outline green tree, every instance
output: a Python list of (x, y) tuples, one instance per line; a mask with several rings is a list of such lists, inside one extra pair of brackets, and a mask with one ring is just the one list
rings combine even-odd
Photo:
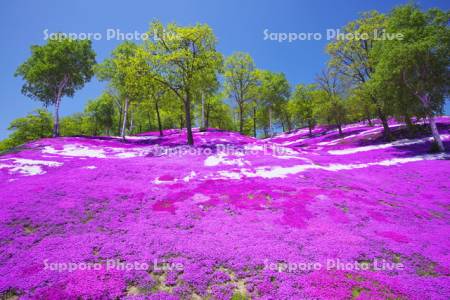
[(68, 116), (61, 118), (60, 127), (62, 137), (63, 136), (74, 136), (86, 134), (90, 131), (90, 126), (87, 121), (88, 118), (82, 113), (75, 113)]
[(61, 100), (64, 96), (72, 97), (76, 91), (82, 88), (86, 82), (90, 80), (93, 74), (92, 68), (95, 63), (95, 54), (92, 49), (90, 40), (78, 40), (63, 38), (50, 39), (47, 44), (42, 46), (37, 45), (31, 46), (31, 55), (23, 64), (19, 66), (15, 74), (16, 76), (20, 76), (26, 81), (22, 88), (22, 93), (32, 98), (43, 102), (45, 106), (51, 105), (55, 105), (53, 136), (59, 136), (59, 111)]
[(113, 96), (108, 93), (104, 93), (96, 99), (90, 101), (86, 104), (85, 111), (85, 116), (89, 117), (93, 125), (93, 135), (98, 135), (99, 130), (109, 136), (113, 123), (113, 119), (115, 112), (113, 100)]
[(403, 34), (403, 39), (395, 39), (383, 42), (378, 53), (380, 57), (380, 65), (376, 72), (376, 79), (380, 82), (388, 82), (399, 78), (410, 94), (419, 100), (428, 119), (433, 137), (440, 151), (445, 151), (443, 144), (435, 123), (435, 115), (441, 112), (445, 101), (448, 96), (450, 56), (450, 30), (448, 26), (450, 14), (434, 8), (424, 12), (414, 5), (405, 5), (395, 9), (389, 14), (388, 25), (389, 31)]
[[(386, 16), (375, 11), (365, 13), (358, 19), (347, 24), (341, 31), (344, 34), (351, 34), (362, 38), (344, 39), (336, 39), (327, 46), (327, 52), (331, 55), (330, 67), (334, 68), (341, 74), (349, 78), (356, 88), (362, 88), (371, 78), (376, 69), (378, 61), (377, 55), (373, 55), (373, 48), (378, 43), (375, 34), (386, 28)], [(381, 121), (384, 129), (384, 135), (386, 139), (391, 140), (390, 129), (388, 123), (388, 115), (385, 111), (386, 107), (381, 99), (377, 98), (371, 91), (371, 89), (366, 89), (366, 93), (369, 95), (370, 99), (376, 108), (377, 115)]]
[(161, 111), (161, 106), (166, 102), (170, 101), (169, 99), (172, 95), (171, 91), (169, 90), (164, 86), (156, 82), (153, 82), (155, 83), (149, 85), (149, 93), (150, 101), (154, 106), (155, 111), (156, 113), (158, 128), (161, 137), (162, 135), (163, 137), (163, 129), (160, 109)]
[(308, 85), (298, 84), (296, 87), (294, 92), (289, 101), (289, 111), (292, 116), (293, 120), (297, 121), (297, 124), (307, 124), (309, 131), (309, 135), (312, 136), (312, 131), (316, 123), (316, 119), (314, 107), (315, 104), (314, 99), (314, 93), (316, 86), (312, 84)]
[(284, 74), (285, 73), (276, 73), (265, 70), (258, 70), (257, 75), (259, 83), (259, 97), (261, 105), (267, 111), (268, 121), (269, 122), (267, 126), (269, 132), (269, 136), (273, 134), (273, 125), (275, 120), (282, 122), (285, 107), (290, 95), (290, 86)]
[(13, 131), (8, 138), (3, 141), (0, 146), (0, 151), (6, 150), (13, 147), (17, 146), (29, 141), (35, 140), (40, 138), (49, 137), (52, 135), (52, 116), (47, 110), (43, 109), (38, 109), (24, 117), (18, 118), (12, 121), (7, 129)]
[(376, 115), (376, 107), (374, 103), (370, 99), (371, 96), (367, 94), (364, 88), (357, 87), (351, 90), (349, 94), (348, 102), (349, 116), (351, 121), (361, 121), (365, 120), (368, 122), (369, 126), (373, 126), (372, 118)]
[(317, 97), (316, 112), (324, 117), (328, 123), (334, 123), (338, 129), (340, 135), (342, 132), (342, 125), (344, 124), (346, 116), (346, 108), (344, 100), (344, 93), (345, 87), (336, 69), (332, 68), (327, 68), (317, 77), (317, 81), (320, 91), (314, 95)]
[(97, 65), (95, 69), (97, 75), (100, 79), (109, 81), (111, 86), (118, 92), (121, 105), (122, 119), (122, 125), (120, 134), (123, 139), (125, 139), (130, 105), (132, 102), (141, 101), (146, 97), (143, 86), (146, 73), (144, 61), (140, 57), (138, 54), (138, 46), (135, 44), (130, 42), (126, 42), (121, 44), (113, 50), (112, 57)]
[(182, 102), (185, 116), (185, 123), (187, 130), (187, 144), (193, 145), (191, 110), (194, 95), (203, 88), (206, 82), (216, 81), (216, 77), (222, 67), (222, 55), (216, 51), (216, 39), (210, 27), (207, 24), (184, 27), (180, 27), (173, 23), (167, 25), (166, 28), (159, 22), (152, 22), (149, 34), (152, 38), (147, 40), (141, 53), (147, 63), (147, 75), (173, 92), (176, 97)]
[(225, 77), (225, 90), (229, 97), (233, 98), (237, 105), (239, 114), (239, 131), (242, 135), (244, 131), (244, 125), (245, 103), (252, 100), (251, 93), (253, 88), (257, 83), (255, 68), (254, 62), (250, 55), (242, 52), (235, 52), (225, 60), (225, 71), (224, 75)]

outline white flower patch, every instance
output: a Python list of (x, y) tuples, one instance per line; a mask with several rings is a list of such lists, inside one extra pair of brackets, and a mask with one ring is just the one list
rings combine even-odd
[(335, 172), (336, 171), (348, 170), (365, 168), (373, 166), (390, 166), (426, 160), (437, 160), (450, 158), (450, 154), (430, 154), (404, 158), (396, 158), (375, 162), (356, 164), (332, 164), (325, 166), (314, 164), (309, 164), (292, 166), (290, 167), (274, 166), (259, 167), (252, 170), (252, 169), (243, 168), (238, 171), (219, 171), (218, 174), (224, 178), (233, 179), (240, 179), (244, 177), (258, 177), (270, 179), (273, 178), (284, 178), (288, 175), (295, 174), (309, 170), (316, 169)]
[[(125, 140), (136, 141), (140, 141), (155, 140), (159, 138), (159, 136), (125, 136)], [(110, 136), (110, 137), (115, 139), (122, 140), (122, 137), (120, 136)]]
[(207, 201), (211, 198), (207, 195), (206, 195), (199, 193), (197, 193), (192, 196), (192, 199), (195, 204), (196, 203), (202, 203)]
[(450, 158), (450, 155), (443, 153), (439, 154), (429, 154), (410, 157), (402, 158), (397, 158), (385, 160), (377, 162), (364, 163), (360, 164), (332, 164), (325, 167), (321, 167), (321, 169), (332, 171), (348, 170), (364, 168), (372, 166), (392, 166), (407, 163), (420, 161), (427, 160), (434, 160), (445, 159)]
[(247, 177), (260, 177), (269, 179), (272, 178), (285, 178), (287, 175), (299, 173), (309, 169), (314, 169), (319, 165), (310, 164), (304, 165), (298, 165), (290, 167), (283, 167), (279, 166), (271, 167), (258, 167), (252, 172), (247, 169), (242, 169), (241, 172), (243, 174)]
[(314, 162), (310, 159), (303, 157), (299, 156), (283, 155), (281, 156), (276, 156), (277, 159), (281, 159), (285, 160), (296, 159), (304, 161), (308, 163), (312, 163)]
[(110, 148), (113, 152), (117, 152), (119, 153), (115, 153), (114, 156), (116, 158), (129, 158), (140, 157), (144, 156), (148, 154), (148, 152), (142, 149), (133, 149), (130, 151), (128, 151), (116, 148)]
[(194, 171), (190, 171), (192, 172), (188, 175), (184, 177), (183, 176), (183, 181), (186, 182), (188, 182), (196, 176), (196, 172)]
[(237, 172), (227, 171), (219, 171), (218, 174), (222, 177), (217, 178), (215, 176), (214, 179), (241, 179), (242, 177), (241, 173)]
[(250, 164), (250, 162), (246, 161), (242, 158), (231, 159), (227, 158), (226, 159), (226, 154), (222, 152), (210, 156), (204, 161), (204, 165), (208, 167), (216, 166), (221, 164), (226, 165), (232, 165), (243, 166), (246, 164)]
[(59, 155), (65, 156), (80, 157), (104, 158), (106, 158), (105, 151), (102, 149), (94, 149), (86, 147), (87, 146), (72, 144), (66, 144), (68, 145), (64, 145), (63, 149), (61, 150), (56, 149), (50, 146), (46, 146), (42, 151), (43, 153)]
[(177, 179), (171, 180), (170, 181), (164, 180), (160, 180), (159, 177), (157, 178), (156, 179), (152, 181), (152, 183), (157, 185), (164, 184), (169, 184), (176, 183), (177, 181)]
[[(358, 147), (346, 149), (336, 150), (332, 150), (328, 151), (329, 154), (336, 155), (341, 155), (352, 154), (360, 152), (364, 152), (369, 151), (390, 148), (390, 147), (403, 146), (424, 143), (432, 140), (431, 136), (430, 138), (415, 139), (409, 140), (411, 139), (404, 139), (389, 143), (377, 145)], [(450, 135), (441, 135), (442, 140), (443, 139), (447, 139)]]
[(299, 139), (291, 141), (281, 142), (278, 143), (284, 146), (289, 146), (300, 142), (303, 138), (299, 138)]
[(275, 138), (288, 138), (290, 137), (299, 135), (309, 132), (309, 129), (302, 129), (289, 133), (282, 133), (276, 136)]
[(88, 147), (84, 145), (74, 144), (66, 144), (61, 150), (53, 148), (52, 146), (46, 146), (42, 151), (43, 153), (71, 157), (79, 157), (82, 159), (87, 157), (94, 158), (128, 158), (141, 157), (147, 155), (149, 152), (148, 148), (125, 148), (103, 147), (102, 148), (96, 147)]
[(247, 151), (252, 152), (265, 151), (265, 150), (264, 146), (255, 144), (249, 144), (244, 146), (244, 150)]
[(94, 166), (87, 166), (83, 167), (83, 169), (95, 169), (98, 167)]
[(154, 149), (152, 147), (149, 147), (145, 148), (128, 148), (130, 149), (124, 148), (107, 148), (107, 150), (109, 150), (113, 153), (115, 158), (126, 158), (143, 157), (147, 155), (151, 152), (150, 149)]
[(157, 178), (152, 181), (153, 184), (158, 184), (156, 185), (165, 184), (171, 184), (175, 183), (179, 181), (188, 182), (197, 176), (197, 174), (195, 171), (191, 171), (188, 175), (185, 176), (181, 179), (175, 178), (172, 180), (160, 180), (160, 177)]
[(18, 173), (27, 176), (39, 175), (47, 173), (43, 170), (42, 166), (55, 167), (61, 166), (64, 164), (60, 162), (51, 161), (37, 160), (17, 158), (11, 158), (9, 159), (4, 159), (0, 160), (6, 162), (11, 161), (14, 163), (0, 163), (0, 169), (4, 168), (9, 169), (9, 173)]
[[(346, 140), (358, 137), (362, 137), (375, 133), (381, 132), (384, 129), (379, 125), (371, 129), (355, 134), (354, 134), (341, 138), (326, 142), (321, 142), (317, 144), (321, 146), (326, 146), (335, 145), (345, 140)], [(395, 124), (388, 127), (392, 128), (390, 129), (403, 126), (403, 124)]]

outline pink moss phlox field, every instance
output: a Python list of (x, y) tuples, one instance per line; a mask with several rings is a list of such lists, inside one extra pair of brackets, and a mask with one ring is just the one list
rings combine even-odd
[[(229, 299), (238, 294), (255, 299), (450, 299), (450, 244), (449, 239), (450, 153), (430, 153), (431, 141), (428, 134), (408, 139), (404, 125), (390, 121), (396, 141), (388, 143), (382, 140), (382, 128), (378, 121), (373, 127), (361, 123), (346, 125), (342, 136), (333, 128), (318, 126), (310, 137), (306, 128), (260, 140), (235, 133), (211, 129), (205, 132), (194, 130), (195, 147), (185, 147), (186, 134), (184, 130), (165, 130), (163, 138), (156, 132), (145, 133), (122, 140), (116, 137), (65, 137), (32, 142), (15, 151), (0, 156), (0, 235), (1, 239), (0, 270), (0, 292), (3, 298), (18, 296), (22, 299), (201, 299)], [(450, 117), (438, 118), (438, 126), (446, 147), (450, 149)], [(119, 263), (136, 263), (148, 266), (119, 268)]]

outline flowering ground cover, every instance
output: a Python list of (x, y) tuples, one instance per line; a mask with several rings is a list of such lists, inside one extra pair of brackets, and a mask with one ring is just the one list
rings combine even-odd
[[(194, 133), (195, 147), (185, 147), (186, 132), (166, 129), (164, 138), (156, 133), (146, 133), (123, 140), (115, 137), (69, 137), (39, 140), (26, 145), (19, 150), (0, 156), (0, 292), (3, 299), (206, 299), (450, 299), (450, 244), (449, 240), (450, 178), (450, 153), (429, 153), (431, 140), (427, 134), (408, 140), (403, 124), (390, 122), (397, 140), (388, 144), (381, 139), (381, 125), (352, 124), (345, 127), (343, 137), (334, 129), (318, 126), (310, 137), (304, 128), (263, 140), (212, 129)], [(441, 117), (437, 123), (446, 147), (450, 148), (450, 117)]]

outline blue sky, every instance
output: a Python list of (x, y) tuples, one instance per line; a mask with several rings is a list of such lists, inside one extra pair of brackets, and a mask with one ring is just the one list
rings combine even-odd
[[(106, 40), (106, 29), (117, 29), (121, 32), (145, 32), (151, 20), (158, 19), (164, 23), (175, 22), (181, 25), (188, 25), (198, 23), (208, 23), (213, 29), (219, 41), (218, 48), (225, 56), (235, 51), (249, 52), (256, 62), (257, 67), (285, 73), (291, 84), (312, 82), (315, 76), (325, 65), (327, 57), (324, 51), (327, 39), (307, 41), (281, 42), (264, 40), (264, 30), (271, 32), (318, 32), (325, 36), (327, 29), (337, 29), (356, 18), (360, 12), (374, 9), (384, 12), (407, 1), (380, 1), (372, 0), (324, 1), (320, 0), (258, 1), (231, 0), (217, 1), (206, 0), (176, 1), (94, 1), (90, 0), (68, 1), (2, 1), (0, 5), (0, 32), (2, 39), (0, 62), (0, 140), (8, 135), (7, 127), (12, 120), (40, 107), (40, 103), (23, 96), (20, 91), (23, 83), (20, 78), (14, 78), (15, 69), (29, 56), (31, 44), (44, 44), (44, 29), (49, 32), (100, 33), (103, 38), (92, 43), (97, 55), (97, 61), (102, 61), (121, 40)], [(72, 98), (64, 98), (61, 109), (62, 116), (82, 110), (86, 102), (100, 94), (105, 85), (94, 79)], [(450, 6), (449, 0), (417, 1), (422, 8), (437, 7), (448, 10)], [(446, 113), (450, 115), (450, 103), (446, 103)]]

